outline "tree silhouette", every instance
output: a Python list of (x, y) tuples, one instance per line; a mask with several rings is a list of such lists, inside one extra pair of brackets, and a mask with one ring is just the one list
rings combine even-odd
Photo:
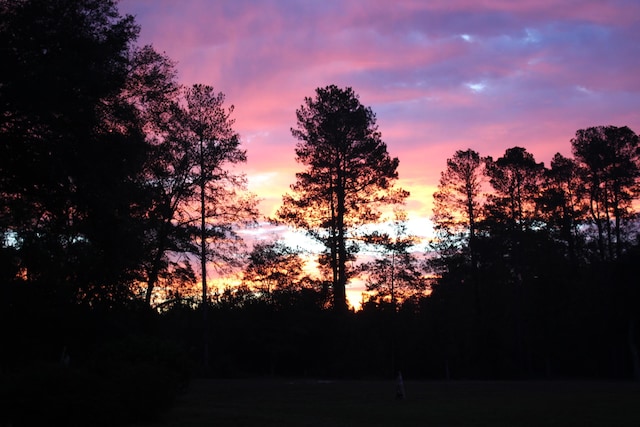
[(299, 250), (293, 249), (281, 241), (274, 242), (262, 242), (255, 244), (249, 256), (249, 262), (243, 273), (243, 281), (257, 291), (260, 297), (268, 303), (281, 309), (289, 309), (300, 303), (305, 304), (311, 302), (317, 302), (319, 306), (323, 306), (321, 298), (321, 285), (318, 280), (311, 278), (305, 270), (305, 262)]
[[(234, 224), (249, 223), (256, 218), (255, 201), (251, 195), (242, 195), (237, 192), (246, 188), (246, 181), (244, 176), (233, 171), (229, 166), (246, 161), (246, 152), (239, 148), (240, 143), (239, 136), (232, 129), (234, 122), (230, 117), (233, 110), (233, 105), (226, 110), (223, 105), (225, 96), (221, 93), (215, 93), (212, 87), (204, 85), (195, 85), (186, 89), (184, 96), (185, 104), (182, 110), (181, 119), (182, 128), (178, 137), (184, 139), (191, 149), (190, 181), (197, 186), (197, 196), (199, 204), (199, 229), (196, 233), (200, 242), (200, 249), (199, 253), (202, 269), (203, 302), (207, 301), (206, 286), (206, 261), (212, 261), (222, 268), (237, 261), (237, 245), (242, 241), (234, 229)], [(193, 220), (193, 212), (185, 211)], [(207, 243), (215, 242), (215, 246)]]
[(304, 274), (303, 265), (303, 261), (298, 252), (292, 249), (282, 242), (270, 242), (268, 243), (257, 243), (253, 248), (249, 256), (249, 263), (244, 271), (243, 279), (249, 283), (259, 292), (264, 295), (265, 299), (270, 300), (273, 292), (280, 290), (297, 290)]
[[(640, 358), (638, 350), (638, 326), (637, 260), (628, 263), (637, 254), (638, 242), (638, 216), (633, 205), (640, 193), (640, 153), (638, 136), (628, 127), (598, 126), (579, 130), (571, 141), (573, 153), (576, 159), (586, 193), (583, 203), (588, 214), (589, 223), (595, 225), (596, 258), (590, 257), (588, 266), (592, 274), (588, 281), (597, 293), (602, 307), (599, 321), (608, 327), (607, 335), (603, 337), (603, 347), (610, 349), (625, 348), (634, 378), (640, 378)], [(611, 364), (621, 363), (612, 360)], [(627, 333), (615, 336), (623, 331)]]
[(625, 243), (622, 234), (622, 228), (625, 220), (629, 219), (632, 202), (638, 195), (638, 181), (640, 177), (640, 162), (639, 137), (627, 127), (599, 126), (579, 130), (571, 141), (573, 153), (581, 169), (585, 186), (588, 194), (588, 208), (592, 221), (596, 226), (598, 234), (598, 251), (601, 259), (613, 259), (620, 258)]
[(160, 193), (165, 189), (176, 189), (174, 182), (179, 182), (178, 191), (169, 193), (171, 197), (160, 199), (170, 224), (165, 221), (166, 229), (177, 225), (177, 232), (189, 239), (181, 241), (185, 249), (199, 258), (202, 288), (203, 330), (204, 348), (203, 359), (205, 371), (209, 369), (209, 337), (207, 269), (208, 261), (223, 268), (237, 261), (238, 246), (243, 242), (233, 226), (251, 221), (256, 217), (254, 198), (241, 193), (245, 188), (245, 180), (243, 175), (235, 173), (230, 166), (246, 161), (246, 152), (241, 149), (238, 135), (233, 129), (233, 121), (230, 117), (234, 107), (224, 108), (224, 94), (215, 92), (211, 86), (197, 84), (183, 89), (178, 103), (174, 105), (174, 118), (173, 127), (165, 139), (169, 146), (179, 146), (166, 152), (170, 162), (159, 165), (166, 181), (158, 182), (162, 187)]
[[(485, 159), (472, 149), (456, 151), (453, 157), (447, 160), (447, 169), (441, 173), (438, 189), (434, 194), (433, 221), (437, 238), (433, 243), (434, 248), (442, 255), (449, 257), (460, 255), (464, 256), (471, 265), (475, 265), (475, 245), (478, 222), (482, 220), (482, 211), (483, 207), (482, 192), (483, 187)], [(435, 259), (432, 265), (439, 263)]]
[(341, 89), (332, 85), (317, 89), (315, 98), (306, 97), (304, 104), (296, 111), (297, 127), (291, 129), (292, 133), (299, 141), (296, 146), (296, 160), (307, 167), (304, 171), (296, 174), (297, 181), (291, 187), (294, 193), (283, 196), (283, 205), (276, 214), (279, 220), (306, 231), (326, 247), (326, 260), (331, 272), (334, 308), (340, 312), (348, 310), (345, 287), (351, 274), (347, 262), (353, 258), (357, 247), (354, 242), (348, 243), (354, 227), (377, 221), (380, 216), (379, 208), (384, 205), (393, 204), (405, 198), (408, 193), (392, 188), (397, 176), (398, 159), (390, 157), (376, 125), (376, 117), (370, 108), (363, 106), (351, 88)]
[(584, 233), (580, 231), (580, 225), (584, 223), (586, 212), (586, 205), (582, 203), (584, 195), (584, 186), (578, 166), (574, 160), (556, 153), (551, 161), (550, 168), (544, 171), (544, 186), (539, 202), (543, 221), (552, 238), (565, 242), (567, 249), (566, 253), (569, 259), (575, 263), (578, 255), (578, 246)]
[(540, 187), (544, 165), (536, 162), (532, 154), (522, 147), (514, 147), (506, 150), (504, 155), (495, 161), (489, 160), (487, 166), (487, 174), (490, 179), (490, 183), (494, 191), (489, 197), (489, 208), (494, 219), (499, 219), (508, 230), (517, 233), (527, 230), (532, 226), (536, 219), (537, 209), (536, 201), (540, 191)]
[[(157, 53), (150, 45), (133, 51), (124, 96), (136, 109), (147, 142), (149, 154), (144, 166), (144, 198), (148, 208), (143, 226), (145, 237), (143, 244), (146, 255), (140, 281), (147, 286), (143, 291), (146, 304), (151, 306), (153, 294), (157, 284), (162, 281), (177, 281), (181, 283), (194, 283), (195, 275), (192, 266), (179, 254), (190, 251), (189, 236), (176, 221), (176, 211), (183, 207), (182, 203), (189, 193), (189, 181), (186, 176), (188, 171), (181, 169), (184, 152), (181, 141), (175, 137), (177, 131), (178, 105), (182, 89), (177, 82), (177, 72), (174, 64), (167, 56)], [(168, 292), (164, 299), (176, 298), (176, 292)]]
[(151, 303), (155, 285), (162, 276), (191, 279), (192, 266), (188, 254), (195, 254), (200, 261), (203, 302), (207, 299), (206, 265), (210, 262), (222, 269), (240, 263), (237, 255), (241, 240), (235, 230), (236, 225), (252, 221), (256, 216), (256, 203), (253, 197), (245, 191), (245, 177), (233, 171), (232, 165), (246, 161), (246, 152), (240, 148), (239, 137), (232, 127), (233, 121), (230, 116), (234, 107), (224, 108), (224, 94), (215, 92), (211, 86), (195, 85), (181, 90), (175, 96), (163, 101), (164, 107), (161, 114), (152, 121), (154, 127), (149, 134), (154, 153), (147, 167), (147, 181), (154, 203), (148, 231), (151, 257), (147, 266), (147, 277), (146, 302)]
[(372, 261), (366, 262), (360, 267), (366, 277), (366, 289), (374, 294), (369, 300), (380, 303), (389, 302), (395, 311), (398, 301), (403, 301), (412, 297), (419, 297), (427, 288), (427, 281), (423, 276), (418, 258), (414, 254), (413, 249), (418, 243), (418, 237), (408, 234), (407, 227), (407, 213), (397, 209), (394, 213), (394, 218), (390, 226), (391, 230), (387, 232), (375, 232), (368, 237), (367, 241), (379, 255)]
[(0, 76), (0, 100), (3, 110), (0, 120), (0, 193), (2, 209), (0, 223), (2, 233), (9, 236), (19, 253), (19, 267), (27, 281), (46, 283), (83, 299), (128, 297), (127, 283), (136, 277), (142, 252), (138, 250), (142, 236), (137, 224), (147, 208), (140, 203), (139, 178), (147, 151), (135, 112), (122, 96), (127, 76), (131, 43), (139, 32), (131, 16), (119, 16), (114, 1), (63, 0), (54, 2), (29, 1), (3, 2), (0, 7), (0, 38), (2, 42)]

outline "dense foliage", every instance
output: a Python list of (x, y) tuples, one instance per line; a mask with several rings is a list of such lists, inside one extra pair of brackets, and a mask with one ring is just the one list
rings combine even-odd
[[(640, 289), (640, 234), (637, 209), (640, 187), (640, 147), (638, 136), (628, 127), (598, 126), (579, 130), (570, 142), (574, 158), (555, 155), (548, 168), (523, 147), (512, 147), (496, 160), (469, 149), (456, 151), (447, 162), (434, 197), (435, 238), (426, 253), (418, 253), (417, 238), (407, 233), (405, 212), (397, 208), (386, 232), (380, 225), (384, 207), (399, 205), (409, 194), (394, 187), (399, 159), (389, 156), (371, 109), (361, 105), (352, 88), (322, 87), (297, 110), (296, 157), (304, 166), (278, 214), (278, 220), (305, 230), (324, 245), (315, 273), (308, 268), (311, 256), (277, 242), (260, 242), (245, 252), (237, 228), (256, 219), (256, 200), (245, 192), (245, 177), (231, 168), (247, 160), (223, 94), (206, 85), (180, 86), (172, 61), (149, 46), (135, 47), (138, 29), (132, 17), (119, 15), (114, 0), (0, 0), (0, 288), (0, 318), (3, 340), (0, 362), (0, 423), (35, 425), (53, 421), (70, 425), (111, 425), (148, 421), (166, 406), (194, 373), (221, 376), (271, 375), (364, 377), (391, 376), (400, 368), (405, 376), (431, 378), (640, 378)], [(207, 278), (206, 265), (239, 271), (240, 284), (199, 296)], [(348, 309), (345, 288), (358, 276), (370, 292), (359, 312)]]
[(277, 214), (278, 220), (304, 230), (313, 238), (322, 243), (326, 249), (320, 261), (331, 274), (331, 287), (334, 308), (338, 311), (347, 311), (347, 302), (345, 288), (353, 273), (349, 268), (349, 262), (353, 261), (358, 250), (357, 241), (354, 237), (354, 229), (359, 225), (375, 223), (380, 217), (380, 206), (398, 204), (409, 194), (394, 188), (399, 160), (390, 156), (378, 130), (375, 115), (371, 109), (362, 105), (351, 87), (342, 89), (332, 85), (316, 89), (316, 97), (305, 97), (305, 103), (296, 111), (297, 127), (292, 129), (293, 136), (299, 140), (296, 146), (296, 161), (304, 165), (305, 170), (296, 174), (296, 181), (291, 187), (293, 193), (283, 196), (283, 204)]
[[(626, 127), (600, 126), (577, 131), (571, 142), (575, 160), (555, 154), (549, 170), (522, 147), (509, 148), (500, 159), (482, 158), (471, 150), (457, 153), (448, 163), (435, 196), (438, 238), (432, 243), (436, 253), (431, 263), (438, 275), (431, 296), (425, 301), (437, 314), (437, 322), (443, 322), (441, 347), (442, 357), (455, 375), (492, 377), (499, 376), (567, 376), (640, 377), (637, 316), (640, 301), (637, 282), (639, 239), (637, 204), (640, 180), (638, 136)], [(445, 202), (452, 199), (463, 201), (448, 207)], [(460, 169), (474, 172), (460, 174)]]
[[(67, 425), (116, 424), (147, 419), (169, 402), (189, 373), (185, 347), (160, 326), (161, 319), (150, 308), (160, 283), (165, 300), (188, 292), (197, 279), (196, 267), (199, 258), (229, 263), (228, 248), (237, 249), (239, 240), (233, 225), (255, 218), (255, 202), (244, 190), (244, 177), (229, 170), (229, 165), (246, 161), (230, 115), (234, 107), (224, 108), (224, 95), (203, 84), (185, 88), (176, 83), (173, 62), (150, 47), (135, 47), (138, 29), (132, 16), (121, 16), (112, 0), (0, 1), (0, 106), (0, 285), (2, 289), (0, 312), (4, 340), (1, 360), (3, 420), (20, 426), (55, 420)], [(83, 411), (68, 410), (86, 397)], [(101, 418), (88, 423), (87, 416)], [(197, 200), (202, 210), (192, 209)]]

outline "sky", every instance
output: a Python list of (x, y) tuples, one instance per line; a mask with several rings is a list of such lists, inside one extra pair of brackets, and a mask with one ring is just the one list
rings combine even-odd
[(501, 157), (507, 148), (522, 146), (547, 166), (555, 153), (571, 156), (571, 140), (577, 130), (600, 125), (628, 126), (638, 134), (640, 127), (640, 1), (634, 0), (143, 0), (119, 0), (120, 13), (134, 15), (141, 28), (138, 44), (149, 44), (175, 61), (182, 84), (206, 83), (226, 95), (227, 105), (234, 105), (235, 128), (249, 157), (242, 169), (247, 175), (250, 190), (260, 197), (262, 215), (272, 215), (303, 165), (295, 163), (295, 143), (289, 129), (296, 126), (295, 112), (317, 88), (333, 84), (354, 89), (362, 104), (372, 108), (391, 157), (399, 157), (399, 186), (411, 192), (406, 208), (416, 233), (427, 235), (433, 193), (447, 161), (458, 150), (474, 149), (483, 156)]

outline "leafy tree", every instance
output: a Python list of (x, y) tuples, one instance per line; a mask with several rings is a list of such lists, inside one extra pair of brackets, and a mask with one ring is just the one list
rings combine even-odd
[(195, 85), (180, 90), (176, 97), (162, 102), (166, 106), (161, 115), (152, 121), (158, 130), (151, 133), (154, 153), (147, 168), (148, 182), (154, 203), (149, 230), (151, 256), (147, 268), (146, 302), (150, 304), (156, 283), (164, 277), (183, 278), (191, 282), (193, 268), (189, 254), (196, 255), (200, 261), (203, 301), (207, 299), (206, 266), (209, 261), (222, 270), (238, 263), (238, 246), (242, 242), (234, 226), (247, 221), (252, 221), (256, 215), (256, 203), (253, 197), (244, 191), (246, 187), (244, 175), (234, 172), (232, 166), (246, 161), (246, 152), (240, 148), (240, 140), (233, 128), (232, 107), (224, 108), (224, 94), (215, 92), (211, 86)]
[[(640, 189), (640, 153), (638, 136), (628, 127), (599, 126), (579, 130), (571, 141), (573, 153), (579, 166), (586, 192), (585, 203), (591, 224), (595, 225), (596, 233), (595, 239), (598, 257), (588, 267), (592, 274), (588, 279), (600, 306), (599, 323), (606, 325), (606, 332), (602, 334), (602, 347), (611, 351), (626, 352), (634, 378), (640, 378), (640, 359), (638, 350), (637, 283), (637, 260), (629, 262), (637, 252), (637, 214), (634, 208)], [(621, 365), (623, 360), (612, 359), (610, 364)]]
[(529, 229), (536, 222), (537, 206), (536, 201), (539, 196), (541, 182), (544, 165), (536, 162), (533, 155), (521, 147), (514, 147), (506, 150), (504, 155), (495, 161), (488, 159), (486, 172), (494, 192), (489, 196), (488, 207), (494, 220), (500, 221), (509, 230), (518, 233)]
[(57, 285), (82, 298), (113, 298), (128, 293), (122, 285), (136, 276), (141, 254), (138, 250), (141, 236), (136, 224), (146, 209), (139, 202), (139, 176), (146, 154), (146, 148), (134, 109), (121, 97), (127, 76), (130, 43), (136, 38), (138, 30), (131, 16), (119, 16), (114, 1), (78, 0), (62, 0), (53, 2), (19, 0), (0, 2), (0, 32), (2, 63), (0, 70), (0, 102), (2, 109), (0, 120), (0, 194), (2, 209), (0, 223), (3, 233), (18, 250), (19, 269), (28, 281)]
[(318, 281), (313, 279), (306, 273), (304, 268), (305, 262), (301, 256), (300, 251), (291, 248), (281, 241), (258, 243), (254, 246), (249, 256), (249, 263), (244, 271), (243, 279), (248, 286), (252, 286), (263, 298), (272, 304), (281, 305), (285, 308), (289, 307), (299, 299), (311, 297), (318, 301), (320, 296)]
[(581, 169), (585, 186), (588, 194), (588, 208), (591, 218), (597, 229), (597, 237), (598, 251), (601, 259), (613, 259), (620, 258), (625, 243), (622, 233), (624, 222), (633, 217), (633, 200), (639, 195), (640, 163), (639, 138), (629, 127), (599, 126), (579, 130), (571, 141), (573, 153)]
[(452, 256), (459, 254), (464, 254), (470, 263), (474, 265), (476, 235), (478, 222), (482, 220), (482, 195), (485, 159), (472, 149), (456, 151), (453, 157), (447, 160), (447, 169), (441, 173), (438, 189), (433, 195), (434, 199), (433, 218), (437, 239), (434, 245), (441, 255)]
[(158, 53), (152, 46), (148, 45), (140, 48), (132, 49), (129, 55), (125, 86), (122, 96), (135, 107), (148, 143), (154, 146), (165, 135), (169, 128), (175, 101), (179, 97), (181, 88), (177, 82), (177, 72), (175, 64), (170, 58), (163, 54)]
[(374, 260), (363, 264), (361, 268), (366, 277), (366, 289), (374, 293), (371, 299), (381, 303), (388, 300), (391, 305), (395, 310), (398, 301), (403, 301), (413, 296), (418, 296), (427, 289), (427, 283), (420, 268), (419, 261), (412, 250), (418, 242), (418, 237), (408, 234), (406, 221), (408, 217), (404, 211), (396, 210), (391, 226), (391, 232), (376, 232), (367, 239), (381, 255)]
[[(246, 162), (246, 152), (239, 148), (240, 142), (238, 134), (232, 129), (234, 122), (230, 117), (234, 107), (224, 108), (224, 94), (214, 92), (212, 87), (204, 85), (195, 85), (185, 90), (181, 119), (182, 126), (179, 136), (189, 145), (190, 167), (188, 180), (197, 185), (195, 194), (199, 202), (199, 231), (194, 233), (200, 241), (200, 249), (199, 254), (202, 266), (203, 301), (206, 301), (206, 262), (211, 261), (219, 268), (223, 269), (230, 265), (238, 265), (238, 246), (242, 241), (233, 226), (254, 221), (257, 215), (256, 203), (252, 195), (238, 192), (247, 189), (245, 176), (232, 170), (231, 165)], [(186, 209), (180, 214), (187, 220), (185, 225), (192, 226), (194, 217), (193, 213)]]
[(566, 244), (567, 249), (566, 254), (574, 262), (578, 259), (577, 246), (581, 237), (580, 224), (584, 222), (586, 211), (582, 202), (584, 194), (584, 186), (578, 165), (573, 159), (567, 158), (558, 153), (551, 160), (550, 169), (544, 170), (544, 182), (543, 191), (539, 202), (543, 221), (551, 234), (551, 238), (556, 239)]
[(143, 285), (141, 289), (147, 305), (151, 305), (153, 296), (159, 283), (163, 284), (164, 294), (158, 297), (165, 300), (178, 300), (183, 297), (186, 289), (195, 283), (196, 276), (192, 265), (184, 254), (192, 250), (191, 237), (177, 221), (177, 212), (184, 207), (185, 199), (190, 198), (192, 182), (188, 178), (189, 171), (185, 145), (178, 135), (181, 124), (180, 100), (184, 89), (177, 82), (177, 73), (174, 63), (166, 56), (158, 53), (149, 45), (133, 51), (130, 56), (130, 65), (124, 95), (128, 102), (135, 106), (139, 122), (144, 132), (149, 152), (144, 168), (144, 198), (148, 208), (143, 226), (145, 237), (143, 244), (145, 256), (140, 281)]
[[(175, 139), (182, 149), (181, 153), (176, 153), (180, 159), (178, 173), (184, 180), (185, 188), (177, 204), (173, 219), (190, 237), (190, 242), (185, 242), (187, 251), (199, 257), (201, 270), (203, 322), (205, 326), (203, 363), (205, 371), (209, 369), (209, 322), (208, 318), (209, 304), (207, 281), (207, 263), (211, 262), (219, 268), (225, 268), (238, 262), (237, 256), (242, 240), (236, 231), (235, 225), (253, 220), (256, 215), (254, 197), (242, 194), (246, 184), (244, 176), (235, 172), (230, 166), (246, 161), (246, 152), (240, 148), (239, 136), (233, 129), (234, 122), (230, 117), (234, 107), (224, 108), (224, 94), (215, 92), (211, 86), (197, 84), (185, 89), (176, 110), (176, 133), (169, 136)], [(169, 180), (173, 179), (173, 173), (169, 173)]]
[(267, 243), (257, 243), (249, 255), (249, 263), (244, 272), (243, 278), (248, 284), (252, 284), (259, 292), (263, 294), (269, 299), (273, 291), (287, 289), (295, 289), (299, 284), (304, 273), (303, 266), (303, 261), (300, 257), (298, 252), (290, 248), (282, 242), (271, 242)]
[(376, 125), (376, 117), (370, 108), (363, 106), (351, 88), (341, 89), (332, 85), (317, 89), (315, 98), (306, 97), (303, 105), (296, 112), (298, 125), (290, 131), (299, 141), (296, 146), (296, 160), (307, 168), (296, 174), (296, 181), (291, 187), (293, 193), (283, 196), (283, 205), (276, 214), (279, 220), (306, 231), (326, 247), (325, 263), (331, 271), (334, 308), (338, 311), (347, 311), (346, 291), (345, 287), (352, 273), (347, 262), (353, 258), (358, 246), (353, 241), (349, 242), (355, 228), (360, 225), (375, 222), (380, 218), (380, 206), (397, 203), (409, 194), (393, 188), (397, 175), (398, 159), (390, 157)]

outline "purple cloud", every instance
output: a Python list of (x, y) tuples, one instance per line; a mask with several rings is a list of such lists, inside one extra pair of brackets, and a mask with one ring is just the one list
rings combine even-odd
[(369, 1), (351, 0), (301, 1), (197, 0), (121, 0), (120, 11), (133, 14), (141, 26), (140, 44), (152, 44), (178, 62), (180, 77), (186, 83), (206, 83), (225, 93), (228, 101), (236, 106), (237, 127), (248, 151), (247, 175), (255, 176), (256, 190), (268, 195), (263, 210), (269, 215), (299, 168), (294, 161), (294, 141), (288, 129), (295, 125), (295, 111), (307, 96), (313, 96), (315, 88), (329, 84), (351, 86), (378, 115), (379, 127), (392, 155), (400, 158), (400, 175), (404, 184), (414, 195), (409, 205), (416, 215), (429, 215), (430, 195), (447, 160), (457, 149), (475, 148), (483, 155), (501, 156), (506, 148), (521, 145), (547, 164), (555, 152), (570, 155), (570, 141), (577, 129), (603, 124), (626, 125), (640, 132), (640, 80), (636, 76), (640, 63), (640, 3), (630, 0), (549, 0), (521, 1), (429, 0)]

